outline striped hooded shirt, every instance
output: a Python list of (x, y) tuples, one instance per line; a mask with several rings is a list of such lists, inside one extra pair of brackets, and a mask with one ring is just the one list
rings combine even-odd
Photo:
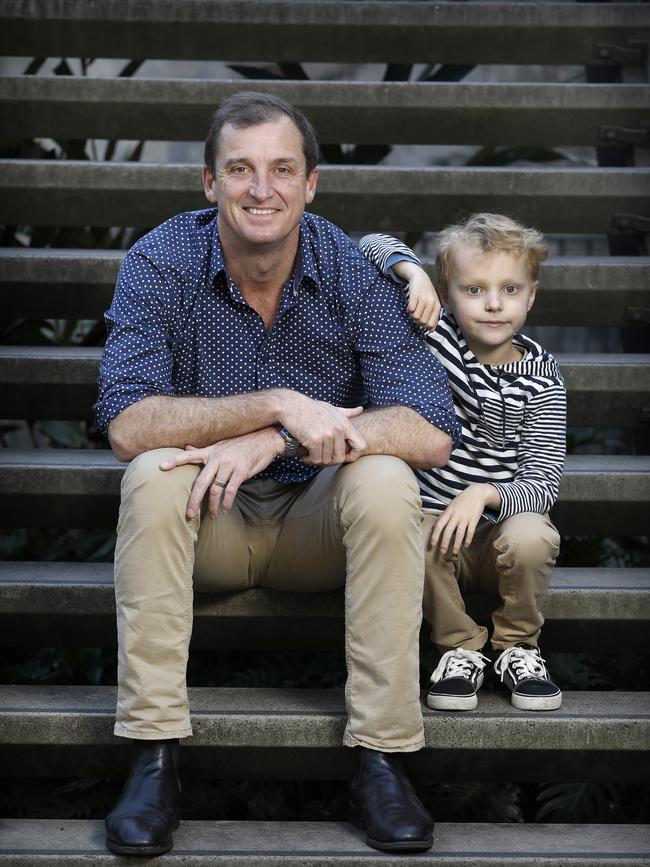
[[(490, 483), (500, 492), (501, 506), (499, 510), (487, 509), (483, 516), (493, 522), (499, 522), (517, 513), (526, 512), (547, 513), (557, 497), (565, 456), (566, 424), (566, 394), (564, 383), (554, 358), (534, 341), (518, 333), (512, 341), (523, 353), (519, 361), (498, 365), (481, 364), (469, 348), (453, 316), (444, 310), (435, 330), (425, 334), (425, 343), (446, 369), (462, 434), (462, 443), (453, 450), (449, 463), (443, 467), (417, 471), (424, 510), (440, 512), (466, 487), (473, 483)], [(391, 266), (404, 257), (420, 264), (410, 249), (392, 237), (383, 235), (368, 235), (360, 243), (361, 251), (387, 275), (392, 275)]]

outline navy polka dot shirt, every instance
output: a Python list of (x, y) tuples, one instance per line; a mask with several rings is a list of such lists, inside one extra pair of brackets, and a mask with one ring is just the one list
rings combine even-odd
[[(175, 216), (139, 240), (125, 258), (119, 274), (113, 302), (106, 315), (108, 336), (100, 367), (99, 396), (95, 408), (99, 428), (106, 434), (110, 421), (130, 405), (150, 395), (224, 396), (274, 388), (289, 388), (338, 406), (408, 405), (458, 442), (459, 430), (444, 369), (423, 344), (419, 331), (406, 314), (402, 292), (367, 262), (347, 236), (330, 222), (310, 214), (303, 214), (294, 274), (285, 286), (277, 317), (268, 333), (260, 316), (250, 307), (227, 273), (217, 231), (215, 208)], [(286, 484), (310, 479), (319, 470), (296, 459), (276, 459), (262, 474)]]

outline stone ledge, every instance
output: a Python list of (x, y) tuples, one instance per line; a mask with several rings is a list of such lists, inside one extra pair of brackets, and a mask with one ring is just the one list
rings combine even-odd
[[(608, 233), (613, 214), (645, 214), (650, 193), (650, 176), (644, 168), (557, 168), (445, 167), (407, 168), (359, 166), (342, 167), (323, 166), (320, 172), (318, 193), (310, 209), (350, 231), (378, 231), (435, 230), (456, 220), (460, 212), (488, 211), (510, 213), (525, 223), (553, 233)], [(155, 226), (178, 212), (205, 208), (199, 166), (43, 160), (0, 160), (0, 221), (11, 224), (77, 226)]]
[[(477, 710), (460, 714), (437, 712), (424, 708), (426, 747), (436, 750), (509, 751), (585, 751), (596, 754), (600, 751), (637, 752), (646, 750), (650, 741), (650, 705), (647, 692), (565, 692), (561, 709), (544, 714), (514, 710), (505, 690), (483, 692)], [(315, 750), (339, 747), (345, 722), (342, 690), (268, 688), (262, 689), (195, 688), (189, 690), (194, 735), (188, 742), (188, 749), (200, 747)], [(112, 734), (116, 690), (112, 687), (70, 687), (1, 686), (0, 691), (0, 739), (4, 745), (96, 746), (125, 743)]]
[[(113, 527), (116, 520), (120, 482), (124, 468), (108, 450), (43, 449), (29, 450), (0, 449), (0, 486), (4, 495), (0, 500), (0, 520), (13, 527), (42, 526), (75, 528)], [(551, 514), (562, 533), (644, 535), (650, 525), (650, 456), (616, 455), (568, 455), (558, 501)]]
[[(0, 248), (0, 297), (7, 316), (24, 316), (27, 311), (34, 317), (100, 318), (110, 304), (119, 267), (124, 256), (123, 252), (115, 251), (26, 248)], [(627, 323), (627, 310), (631, 307), (650, 307), (650, 257), (562, 257), (547, 260), (543, 265), (542, 286), (528, 319), (529, 325), (623, 325)], [(424, 265), (433, 276), (433, 262), (425, 259)]]
[(0, 18), (0, 52), (12, 56), (80, 56), (122, 58), (209, 59), (248, 61), (286, 61), (430, 63), (433, 56), (438, 63), (613, 64), (617, 60), (600, 52), (599, 44), (625, 45), (628, 40), (650, 38), (650, 23), (642, 6), (631, 3), (576, 6), (569, 2), (542, 3), (501, 3), (341, 2), (320, 2), (316, 0), (292, 0), (253, 2), (244, 0), (158, 0), (154, 3), (143, 3), (138, 0), (113, 0), (109, 5), (63, 0), (54, 4), (49, 0), (3, 0)]
[[(364, 834), (346, 823), (186, 821), (174, 834), (175, 848), (155, 863), (180, 866), (209, 864), (248, 867), (291, 867), (427, 867), (468, 867), (538, 867), (543, 863), (570, 863), (574, 867), (647, 867), (650, 844), (650, 828), (641, 825), (503, 824), (471, 823), (464, 824), (436, 823), (433, 848), (428, 852), (415, 855), (378, 853), (366, 847)], [(0, 867), (14, 867), (18, 864), (70, 867), (117, 864), (117, 858), (105, 849), (103, 822), (96, 821), (0, 819)]]
[[(328, 143), (373, 143), (412, 144), (578, 145), (593, 146), (600, 144), (600, 127), (640, 127), (650, 109), (647, 87), (633, 84), (467, 83), (292, 81), (255, 81), (255, 90), (280, 96), (304, 111), (315, 127), (319, 140)], [(5, 76), (0, 78), (0, 125), (12, 138), (33, 137), (203, 141), (216, 106), (227, 97), (242, 90), (242, 81)]]
[[(0, 346), (0, 380), (4, 385), (2, 410), (5, 418), (54, 419), (81, 419), (89, 417), (96, 395), (101, 349), (88, 347)], [(643, 423), (645, 410), (650, 411), (650, 354), (555, 354), (568, 390), (568, 425), (576, 427), (610, 427), (633, 428)]]

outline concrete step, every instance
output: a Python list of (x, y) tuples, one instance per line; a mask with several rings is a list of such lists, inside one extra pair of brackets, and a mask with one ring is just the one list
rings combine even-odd
[[(19, 646), (114, 647), (116, 642), (113, 567), (111, 563), (0, 562), (0, 646)], [(241, 594), (195, 594), (192, 646), (198, 648), (257, 650), (290, 650), (300, 648), (343, 648), (343, 593), (299, 594), (256, 588)], [(557, 568), (544, 605), (544, 650), (602, 651), (606, 646), (625, 653), (645, 648), (650, 617), (650, 569), (610, 568)], [(496, 603), (492, 598), (476, 596), (468, 600), (468, 608), (479, 620), (486, 620)], [(428, 645), (426, 626), (423, 630), (423, 645)]]
[[(70, 318), (100, 318), (110, 304), (119, 267), (124, 256), (123, 251), (102, 251), (0, 247), (0, 301), (6, 316)], [(633, 321), (635, 309), (650, 308), (650, 257), (560, 257), (547, 260), (543, 265), (542, 286), (528, 319), (530, 325), (624, 325)], [(425, 266), (433, 275), (433, 263), (426, 259)]]
[[(394, 855), (372, 851), (366, 846), (364, 833), (345, 823), (312, 822), (286, 822), (184, 821), (174, 835), (174, 850), (155, 862), (167, 865), (222, 865), (246, 867), (322, 867), (424, 867), (428, 865), (441, 867), (504, 867), (504, 856), (509, 867), (538, 867), (542, 864), (570, 864), (575, 867), (647, 867), (650, 842), (650, 828), (644, 825), (435, 823), (433, 848), (427, 853)], [(70, 867), (117, 864), (116, 857), (106, 850), (104, 824), (100, 821), (0, 819), (0, 867), (39, 865)]]
[[(483, 210), (509, 213), (547, 232), (607, 233), (614, 217), (646, 214), (650, 197), (650, 174), (643, 168), (499, 168), (457, 167), (409, 168), (350, 166), (344, 167), (324, 166), (320, 172), (319, 190), (311, 209), (348, 230), (378, 231), (435, 230), (454, 221), (459, 213)], [(0, 222), (10, 224), (80, 226), (154, 226), (178, 212), (202, 208), (206, 205), (198, 166), (39, 160), (0, 160)]]
[[(106, 251), (0, 248), (0, 288), (3, 308), (8, 315), (25, 315), (26, 309), (34, 317), (99, 318), (110, 304), (119, 267), (124, 257), (123, 251)], [(558, 257), (544, 262), (543, 285), (528, 320), (532, 324), (597, 325), (627, 325), (633, 318), (632, 309), (650, 306), (650, 257), (600, 257), (586, 258)], [(433, 261), (425, 260), (425, 267), (433, 276)]]
[[(494, 775), (496, 759), (500, 779), (574, 779), (647, 780), (650, 737), (650, 695), (642, 692), (564, 692), (561, 709), (544, 714), (513, 709), (505, 689), (482, 690), (476, 711), (444, 713), (423, 708), (427, 749), (405, 757), (405, 764), (420, 778), (438, 780), (451, 778), (480, 779)], [(347, 776), (352, 767), (352, 752), (340, 745), (346, 720), (342, 689), (234, 688), (189, 688), (194, 735), (184, 743), (182, 763), (187, 776), (227, 778), (333, 779)], [(104, 775), (118, 775), (130, 759), (129, 741), (112, 735), (116, 693), (115, 687), (69, 686), (0, 686), (0, 758), (5, 776), (61, 776)]]
[[(119, 268), (125, 255), (124, 251), (64, 249), (16, 248), (4, 247), (0, 249), (0, 301), (7, 317), (94, 319), (101, 318), (111, 302)], [(643, 290), (640, 284), (627, 299), (634, 307), (643, 304)], [(650, 278), (650, 258), (646, 266)]]
[[(312, 122), (322, 143), (493, 144), (550, 146), (615, 144), (618, 129), (640, 129), (650, 110), (650, 95), (646, 86), (626, 84), (480, 83), (420, 83), (256, 81), (255, 90), (280, 96), (304, 111)], [(0, 76), (0, 128), (5, 141), (23, 138), (161, 140), (204, 141), (212, 113), (221, 101), (242, 89), (242, 79), (229, 81), (11, 76)]]
[(568, 413), (568, 425), (579, 427), (609, 427), (613, 426), (632, 427), (650, 422), (650, 355), (578, 354), (558, 354), (556, 356), (567, 387)]
[[(650, 20), (642, 4), (624, 3), (578, 7), (571, 2), (537, 3), (448, 3), (434, 4), (414, 2), (320, 2), (316, 0), (190, 0), (180, 5), (172, 0), (161, 0), (143, 5), (139, 0), (112, 0), (110, 6), (63, 0), (54, 4), (45, 0), (4, 0), (0, 9), (0, 52), (12, 56), (135, 57), (253, 61), (286, 61), (432, 63), (616, 64), (612, 46), (625, 46), (628, 40), (650, 39)], [(630, 49), (627, 62), (643, 63)]]
[[(120, 481), (124, 468), (108, 450), (45, 449), (27, 450), (0, 449), (0, 518), (8, 526), (38, 526), (80, 528), (115, 526)], [(552, 513), (561, 533), (615, 534), (632, 535), (645, 533), (650, 525), (650, 456), (604, 455), (570, 455), (567, 459), (558, 502)]]
[[(88, 419), (97, 394), (97, 378), (101, 349), (92, 347), (28, 346), (0, 346), (0, 380), (3, 384), (3, 398), (0, 414), (7, 419)], [(634, 427), (650, 421), (650, 355), (632, 354), (557, 354), (557, 358), (568, 389), (568, 424), (577, 427)]]

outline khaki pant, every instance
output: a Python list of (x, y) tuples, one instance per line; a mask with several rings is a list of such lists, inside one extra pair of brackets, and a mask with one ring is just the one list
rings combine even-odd
[(498, 524), (486, 523), (479, 528), (469, 548), (461, 548), (459, 555), (448, 554), (442, 558), (439, 549), (428, 550), (427, 542), (439, 516), (431, 514), (424, 514), (423, 533), (425, 548), (425, 572), (424, 615), (431, 626), (431, 639), (441, 652), (460, 647), (470, 650), (480, 650), (486, 644), (488, 632), (466, 613), (463, 595), (476, 591), (499, 595), (501, 603), (492, 615), (493, 630), (491, 645), (494, 650), (501, 650), (521, 642), (537, 645), (543, 620), (541, 609), (559, 549), (560, 536), (546, 514), (519, 513)]
[(192, 735), (186, 688), (186, 668), (193, 613), (193, 589), (212, 592), (242, 590), (258, 586), (287, 590), (322, 591), (345, 585), (345, 649), (348, 674), (345, 693), (348, 716), (344, 745), (361, 745), (385, 751), (413, 751), (425, 745), (419, 695), (419, 635), (424, 572), (421, 545), (421, 509), (417, 485), (411, 470), (399, 458), (368, 455), (349, 465), (324, 469), (309, 483), (285, 486), (270, 479), (250, 480), (241, 487), (231, 513), (212, 520), (205, 513), (189, 521), (185, 515), (186, 504), (199, 467), (185, 466), (163, 473), (159, 462), (178, 453), (178, 449), (160, 449), (140, 455), (128, 466), (123, 479), (115, 563), (115, 576), (119, 643), (116, 735), (139, 739), (180, 738)]

